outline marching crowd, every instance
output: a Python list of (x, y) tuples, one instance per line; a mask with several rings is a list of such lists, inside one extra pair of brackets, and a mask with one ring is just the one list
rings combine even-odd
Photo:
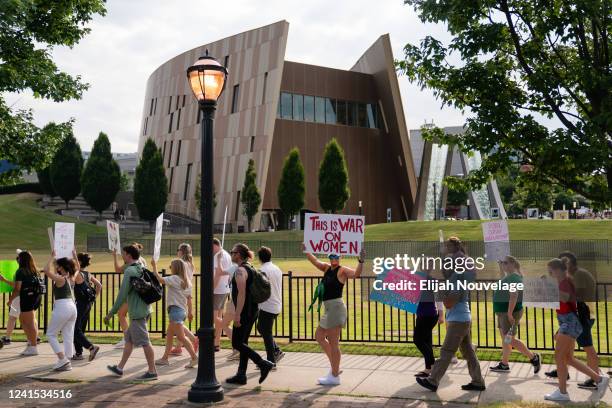
[[(197, 366), (198, 339), (184, 323), (193, 319), (193, 282), (195, 270), (190, 244), (182, 243), (177, 250), (177, 257), (170, 262), (170, 274), (162, 276), (155, 261), (151, 259), (149, 272), (141, 244), (133, 243), (121, 249), (122, 262), (113, 251), (115, 270), (124, 274), (118, 294), (104, 321), (106, 325), (117, 314), (124, 337), (115, 347), (123, 348), (121, 361), (106, 368), (113, 374), (121, 377), (134, 347), (142, 347), (149, 368), (139, 379), (146, 381), (158, 379), (157, 366), (168, 366), (170, 356), (182, 354), (184, 348), (190, 358), (185, 368)], [(256, 252), (261, 265), (257, 270), (251, 263), (255, 255), (245, 244), (237, 244), (228, 252), (214, 238), (214, 293), (215, 351), (219, 351), (221, 334), (228, 336), (233, 350), (227, 360), (238, 361), (237, 373), (225, 381), (234, 384), (246, 384), (248, 361), (252, 361), (260, 371), (259, 383), (263, 382), (284, 356), (274, 339), (272, 329), (277, 316), (283, 311), (282, 272), (273, 262), (271, 249), (263, 246)], [(595, 321), (596, 281), (588, 271), (579, 267), (576, 256), (569, 251), (548, 262), (548, 275), (558, 282), (560, 307), (556, 311), (559, 327), (555, 339), (555, 370), (545, 373), (547, 377), (558, 378), (559, 388), (544, 399), (555, 401), (569, 401), (567, 383), (569, 365), (589, 377), (577, 387), (594, 390), (601, 399), (608, 387), (609, 377), (600, 370), (591, 332)], [(417, 384), (435, 392), (450, 364), (456, 362), (456, 353), (460, 351), (468, 366), (471, 382), (462, 386), (463, 390), (483, 391), (486, 387), (471, 335), (471, 314), (468, 292), (462, 289), (436, 292), (421, 291), (414, 330), (414, 343), (424, 357), (425, 369), (415, 375)], [(57, 371), (72, 370), (71, 361), (84, 359), (83, 352), (88, 351), (88, 360), (93, 361), (101, 348), (90, 341), (85, 333), (91, 308), (103, 286), (87, 270), (92, 258), (87, 254), (74, 251), (73, 258), (56, 258), (54, 252), (41, 272), (51, 280), (54, 301), (53, 312), (46, 334), (57, 359), (53, 369)], [(317, 300), (324, 309), (314, 337), (329, 360), (330, 372), (317, 379), (318, 385), (340, 385), (341, 365), (340, 337), (347, 320), (347, 309), (343, 299), (343, 290), (348, 280), (361, 277), (366, 251), (361, 250), (355, 269), (342, 264), (339, 255), (328, 255), (328, 262), (323, 262), (310, 253), (306, 254), (308, 261), (324, 275), (314, 293), (311, 308)], [(36, 313), (45, 291), (44, 280), (30, 252), (17, 250), (18, 268), (14, 281), (0, 279), (14, 288), (8, 300), (10, 311), (6, 336), (0, 340), (7, 345), (18, 318), (27, 338), (27, 344), (22, 356), (37, 356), (38, 332)], [(493, 298), (493, 307), (502, 341), (502, 359), (491, 370), (502, 373), (510, 371), (509, 358), (514, 348), (528, 358), (537, 375), (541, 368), (541, 358), (515, 336), (523, 313), (522, 293), (495, 291)], [(150, 301), (143, 296), (134, 283), (148, 273), (166, 289), (168, 323), (164, 354), (156, 360), (147, 327), (151, 314)], [(518, 283), (523, 281), (520, 262), (512, 256), (508, 256), (499, 263), (503, 283)], [(467, 257), (460, 239), (452, 236), (445, 244), (445, 257)], [(434, 356), (432, 333), (437, 324), (446, 324), (446, 335), (437, 360)], [(254, 325), (263, 338), (266, 350), (265, 359), (249, 346), (249, 339)], [(476, 280), (475, 271), (458, 272), (443, 269), (443, 278), (451, 282)], [(576, 342), (586, 352), (587, 364), (573, 357)], [(424, 279), (435, 279), (429, 270), (416, 272)], [(63, 343), (58, 342), (61, 332)]]

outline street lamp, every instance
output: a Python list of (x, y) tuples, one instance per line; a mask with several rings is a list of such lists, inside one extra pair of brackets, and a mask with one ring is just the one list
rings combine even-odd
[(191, 66), (187, 70), (187, 76), (189, 84), (198, 102), (198, 109), (202, 110), (203, 118), (201, 128), (201, 195), (200, 211), (201, 215), (200, 270), (200, 327), (197, 333), (200, 344), (198, 362), (197, 377), (188, 393), (188, 401), (197, 403), (216, 402), (223, 400), (223, 389), (216, 378), (215, 369), (214, 337), (215, 333), (213, 315), (213, 256), (212, 252), (213, 240), (213, 119), (217, 101), (224, 89), (228, 73), (227, 69), (210, 56), (206, 50), (205, 55), (201, 57)]
[(359, 212), (360, 217), (362, 214), (362, 202), (360, 199), (358, 202)]
[(470, 220), (470, 200), (468, 197), (466, 202), (467, 208), (467, 219)]
[(437, 213), (438, 209), (437, 204), (437, 186), (435, 182), (433, 184), (433, 192), (434, 210), (434, 220), (437, 220)]

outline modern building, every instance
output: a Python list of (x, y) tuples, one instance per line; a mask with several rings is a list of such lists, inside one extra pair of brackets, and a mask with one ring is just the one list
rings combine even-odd
[[(121, 173), (126, 175), (128, 179), (129, 183), (129, 190), (131, 191), (133, 188), (133, 184), (135, 176), (135, 171), (138, 164), (138, 153), (112, 153), (113, 159), (118, 163)], [(83, 151), (82, 156), (85, 162), (89, 159), (91, 152), (89, 151)]]
[(207, 51), (229, 69), (225, 91), (217, 108), (214, 127), (214, 179), (217, 204), (213, 222), (222, 223), (227, 208), (227, 220), (235, 229), (247, 225), (240, 202), (240, 195), (249, 158), (255, 161), (258, 187), (263, 196), (261, 210), (253, 224), (255, 229), (274, 228), (279, 221), (279, 206), (276, 192), (284, 159), (293, 147), (299, 148), (306, 175), (305, 211), (321, 211), (318, 200), (318, 170), (326, 143), (335, 137), (346, 153), (351, 194), (343, 213), (364, 214), (368, 223), (386, 222), (389, 212), (393, 221), (409, 220), (415, 210), (417, 181), (389, 36), (381, 35), (348, 70), (342, 70), (284, 60), (290, 23), (281, 21), (189, 50), (169, 60), (156, 69), (148, 79), (140, 133), (139, 154), (147, 139), (151, 138), (161, 150), (170, 186), (167, 211), (198, 218), (194, 196), (200, 167), (200, 120), (197, 104), (186, 81), (186, 69)]
[[(414, 156), (414, 170), (418, 177), (418, 186), (414, 209), (413, 218), (419, 220), (433, 220), (443, 218), (443, 211), (446, 207), (448, 190), (443, 181), (447, 176), (463, 177), (472, 171), (480, 168), (482, 155), (478, 152), (473, 152), (469, 155), (460, 151), (455, 147), (424, 140), (420, 129), (410, 130), (410, 138), (411, 146)], [(477, 190), (468, 192), (468, 198), (467, 202), (469, 218), (474, 219), (507, 218), (506, 214), (495, 179), (491, 179), (488, 183)], [(461, 126), (443, 127), (445, 135), (460, 135), (466, 130)]]

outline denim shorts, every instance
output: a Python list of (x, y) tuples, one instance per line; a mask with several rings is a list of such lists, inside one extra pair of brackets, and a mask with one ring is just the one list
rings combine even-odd
[(168, 315), (171, 322), (177, 323), (181, 323), (181, 324), (185, 321), (186, 317), (186, 313), (184, 309), (180, 307), (175, 305), (172, 305), (168, 307)]
[(557, 315), (559, 326), (558, 334), (560, 333), (571, 337), (575, 339), (579, 337), (583, 330), (582, 326), (578, 318), (577, 314), (571, 312), (566, 314), (559, 314)]
[(590, 318), (588, 323), (585, 322), (581, 323), (582, 327), (582, 333), (578, 336), (576, 340), (578, 345), (583, 348), (585, 347), (589, 347), (593, 346), (592, 330), (595, 320)]

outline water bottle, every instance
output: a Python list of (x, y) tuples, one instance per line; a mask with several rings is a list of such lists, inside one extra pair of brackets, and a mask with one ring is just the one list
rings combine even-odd
[(508, 332), (506, 334), (504, 338), (504, 344), (508, 345), (512, 343), (512, 341), (515, 329), (515, 325), (512, 325)]

